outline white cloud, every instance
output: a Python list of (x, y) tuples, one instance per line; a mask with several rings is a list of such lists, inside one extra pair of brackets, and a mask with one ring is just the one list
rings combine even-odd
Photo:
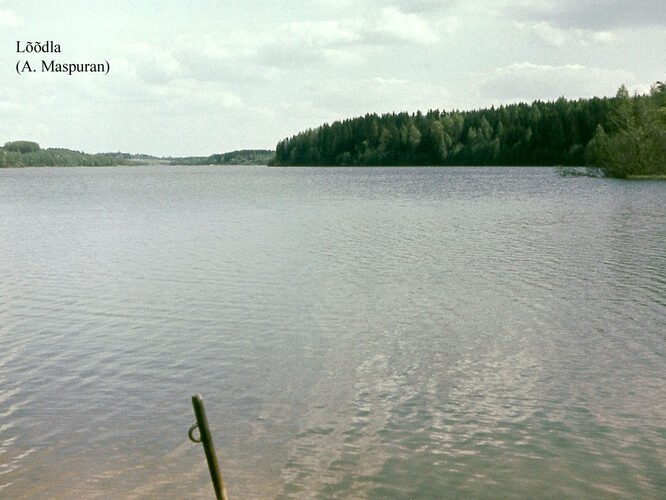
[[(123, 62), (130, 68), (130, 73), (136, 75), (147, 84), (156, 85), (163, 85), (173, 81), (192, 79), (204, 82), (224, 82), (242, 85), (243, 84), (269, 81), (275, 76), (270, 69), (253, 64), (252, 60), (257, 52), (256, 47), (237, 34), (220, 42), (208, 36), (195, 37), (190, 35), (179, 36), (174, 43), (160, 45), (151, 43), (129, 44), (120, 47)], [(260, 44), (260, 40), (254, 39), (254, 45)], [(127, 67), (123, 67), (123, 71), (127, 72)], [(119, 65), (117, 59), (115, 66)]]
[(521, 62), (497, 69), (483, 79), (480, 86), (480, 91), (484, 98), (497, 99), (504, 101), (530, 101), (536, 99), (551, 100), (563, 96), (570, 98), (574, 98), (609, 95), (613, 95), (619, 86), (624, 83), (630, 86), (635, 84), (635, 77), (629, 72), (622, 70), (613, 70), (575, 65), (552, 66), (548, 65), (538, 65), (527, 62)]
[(372, 14), (377, 12), (386, 7), (393, 7), (404, 12), (429, 14), (438, 13), (449, 11), (461, 4), (461, 0), (367, 0), (363, 2), (359, 2), (354, 0), (320, 0), (320, 4), (325, 12), (330, 13), (344, 13), (365, 9)]
[(451, 35), (457, 32), (459, 28), (460, 24), (460, 19), (456, 16), (449, 16), (442, 19), (437, 20), (434, 24), (448, 34)]
[(154, 46), (146, 44), (135, 45), (130, 48), (131, 52), (130, 59), (133, 61), (136, 74), (149, 84), (164, 84), (172, 80), (186, 76), (187, 70), (168, 50), (159, 50)]
[(358, 67), (389, 47), (405, 47), (405, 43), (434, 45), (443, 33), (454, 34), (461, 23), (456, 16), (426, 19), (415, 13), (406, 13), (391, 6), (382, 8), (377, 16), (364, 16), (362, 12), (355, 13), (353, 17), (312, 21), (308, 20), (284, 22), (271, 29), (259, 32), (248, 29), (237, 30), (219, 35), (185, 33), (170, 43), (150, 45), (140, 44), (123, 54), (134, 64), (136, 74), (148, 83), (163, 84), (169, 81), (188, 78), (204, 81), (222, 81), (242, 83), (276, 80), (278, 74), (297, 70), (314, 71), (329, 67)]
[(352, 47), (362, 39), (362, 24), (359, 20), (343, 19), (339, 20), (290, 22), (284, 23), (271, 32), (263, 33), (261, 37), (252, 37), (248, 34), (248, 39), (245, 45), (251, 49), (247, 50), (246, 64), (256, 64), (264, 68), (278, 68), (288, 70), (312, 68), (322, 64), (332, 64), (339, 65), (356, 64), (364, 61), (363, 57)]
[(439, 39), (438, 34), (433, 30), (428, 22), (420, 16), (414, 13), (405, 13), (394, 7), (390, 6), (382, 9), (375, 29), (379, 33), (403, 40), (426, 44), (436, 43)]
[(210, 111), (210, 110), (231, 108), (240, 108), (244, 107), (244, 103), (241, 97), (236, 94), (213, 82), (202, 83), (194, 80), (188, 79), (166, 86), (155, 87), (155, 91), (158, 96), (162, 98), (167, 105), (173, 107), (179, 107), (188, 110), (197, 110), (204, 109)]
[(5, 101), (0, 101), (0, 110), (9, 111), (14, 111), (20, 109), (19, 105), (13, 102)]
[(612, 32), (608, 31), (594, 31), (596, 32), (584, 31), (587, 35), (591, 42), (608, 43), (615, 42), (617, 39), (616, 35)]
[(531, 25), (529, 28), (546, 43), (558, 47), (560, 47), (564, 45), (567, 39), (567, 34), (563, 29), (556, 28), (545, 22), (540, 22)]
[(442, 9), (447, 7), (447, 4), (454, 3), (450, 1), (448, 2), (441, 0), (393, 0), (390, 4), (400, 6), (401, 9), (410, 12), (430, 12)]
[(446, 107), (449, 94), (447, 89), (440, 85), (435, 85), (398, 78), (376, 76), (368, 78), (350, 80), (346, 79), (324, 82), (312, 82), (306, 89), (313, 103), (318, 107), (337, 114), (338, 119), (348, 115), (360, 115), (370, 112), (375, 112), (379, 113), (405, 111), (414, 112), (418, 110), (423, 110)]
[(11, 27), (16, 27), (22, 24), (23, 20), (11, 11), (10, 10), (0, 9), (0, 25)]
[(354, 51), (341, 49), (324, 49), (324, 56), (329, 63), (338, 66), (344, 66), (359, 65), (364, 63), (366, 59), (359, 53)]
[(327, 46), (351, 43), (360, 40), (359, 27), (358, 23), (351, 21), (326, 20), (314, 22), (306, 21), (285, 23), (278, 30), (277, 37), (282, 40), (295, 40), (310, 46)]
[(173, 49), (173, 56), (186, 68), (189, 76), (194, 79), (206, 81), (231, 82), (241, 84), (270, 80), (273, 76), (272, 72), (253, 63), (257, 51), (257, 47), (266, 37), (252, 37), (250, 33), (235, 32), (220, 40), (207, 36), (194, 37), (190, 35), (179, 37)]
[(258, 40), (248, 42), (255, 48), (253, 58), (258, 63), (265, 66), (288, 69), (309, 68), (317, 64), (356, 65), (365, 63), (367, 47), (404, 45), (405, 43), (432, 44), (440, 40), (439, 31), (452, 33), (458, 28), (458, 19), (453, 16), (431, 23), (415, 13), (405, 13), (394, 7), (389, 6), (382, 9), (377, 17), (366, 17), (360, 16), (336, 20), (291, 22), (282, 24), (272, 32), (266, 33)]

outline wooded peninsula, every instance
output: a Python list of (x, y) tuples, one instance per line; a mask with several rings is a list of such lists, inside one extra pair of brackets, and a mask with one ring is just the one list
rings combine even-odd
[(621, 86), (615, 97), (583, 99), (573, 101), (561, 98), (553, 102), (534, 101), (531, 105), (523, 103), (478, 110), (442, 112), (433, 109), (426, 113), (368, 114), (362, 117), (339, 121), (302, 132), (277, 144), (275, 158), (270, 165), (283, 166), (362, 166), (403, 165), (426, 166), (446, 165), (453, 166), (513, 165), (518, 166), (586, 166), (599, 175), (618, 177), (650, 176), (655, 177), (666, 176), (666, 83), (656, 82), (648, 95), (630, 96), (626, 86)]

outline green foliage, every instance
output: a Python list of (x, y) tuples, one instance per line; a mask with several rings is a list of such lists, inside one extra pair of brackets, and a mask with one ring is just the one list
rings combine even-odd
[(524, 103), (465, 112), (432, 110), (425, 114), (394, 113), (381, 115), (372, 114), (336, 122), (302, 132), (277, 144), (274, 165), (540, 165), (589, 166), (588, 171), (618, 177), (645, 175), (666, 176), (666, 83), (656, 82), (648, 96), (630, 96), (624, 84), (613, 98), (594, 98), (571, 101), (561, 98), (554, 102), (535, 101), (531, 105)]
[(66, 149), (40, 149), (37, 143), (25, 141), (15, 141), (6, 143), (4, 147), (0, 148), (0, 167), (20, 167), (43, 166), (108, 166), (122, 164), (121, 160), (103, 155), (91, 155)]
[(39, 144), (29, 141), (12, 141), (4, 144), (3, 149), (11, 152), (24, 153), (30, 153), (35, 152), (40, 150)]
[(169, 163), (175, 165), (266, 165), (273, 159), (275, 152), (271, 150), (238, 150), (220, 154), (214, 154), (207, 157), (190, 157), (170, 158)]
[(220, 154), (215, 154), (208, 157), (208, 164), (233, 165), (265, 165), (273, 159), (275, 152), (271, 150), (239, 150)]
[(588, 163), (603, 169), (608, 176), (622, 178), (640, 176), (666, 176), (666, 85), (658, 81), (652, 88), (649, 96), (636, 96), (630, 98), (626, 87), (622, 86), (618, 91), (609, 116), (609, 132), (598, 126), (594, 136), (587, 146), (585, 155)]
[(394, 113), (381, 115), (371, 114), (356, 118), (339, 121), (306, 131), (284, 140), (277, 144), (274, 165), (578, 165), (584, 164), (585, 147), (593, 136), (597, 125), (606, 126), (613, 100), (608, 98), (571, 101), (561, 98), (554, 102), (535, 101), (530, 105), (524, 103), (465, 112), (432, 110), (425, 114)]

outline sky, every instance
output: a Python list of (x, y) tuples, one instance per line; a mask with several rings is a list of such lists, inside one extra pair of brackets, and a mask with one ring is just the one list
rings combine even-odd
[[(646, 93), (653, 82), (666, 80), (666, 1), (662, 0), (276, 0), (268, 1), (242, 0), (0, 0), (0, 144), (12, 140), (34, 140), (44, 147), (64, 147), (91, 153), (117, 151), (168, 156), (206, 155), (241, 149), (273, 149), (278, 141), (311, 127), (369, 113), (439, 110), (465, 110), (524, 101), (613, 95), (623, 83), (633, 92)], [(41, 60), (65, 63), (109, 63), (109, 73), (61, 74), (41, 71)], [(17, 43), (50, 41), (60, 45), (61, 53), (17, 53)], [(26, 60), (39, 71), (18, 74), (16, 64)]]

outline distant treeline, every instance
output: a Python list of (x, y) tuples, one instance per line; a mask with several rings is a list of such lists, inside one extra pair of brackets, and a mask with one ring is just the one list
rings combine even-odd
[(30, 141), (14, 141), (5, 143), (0, 149), (0, 167), (19, 167), (42, 166), (108, 166), (117, 165), (125, 163), (120, 159), (104, 155), (95, 154), (93, 155), (67, 149), (50, 148), (46, 149), (41, 149), (38, 143)]
[(160, 157), (144, 154), (137, 154), (118, 152), (107, 152), (99, 154), (111, 157), (121, 159), (126, 161), (130, 164), (141, 163), (146, 162), (144, 163), (158, 162), (162, 160)]
[(242, 150), (212, 155), (205, 157), (159, 157), (143, 154), (134, 154), (118, 152), (112, 152), (92, 155), (66, 149), (41, 149), (38, 143), (30, 141), (13, 141), (5, 143), (4, 147), (0, 148), (0, 167), (57, 166), (102, 166), (156, 164), (185, 165), (267, 165), (273, 158), (276, 152), (269, 150)]
[(176, 165), (267, 165), (275, 157), (275, 151), (269, 150), (237, 150), (231, 152), (215, 154), (205, 157), (190, 157), (168, 158), (169, 163)]
[(372, 114), (324, 125), (298, 134), (277, 144), (274, 165), (368, 166), (375, 165), (543, 165), (598, 166), (605, 174), (622, 177), (633, 175), (666, 175), (666, 84), (659, 82), (652, 87), (650, 95), (630, 97), (623, 85), (614, 98), (595, 98), (570, 101), (562, 97), (554, 102), (535, 101), (531, 104), (523, 103), (478, 110), (441, 112), (437, 110), (414, 114), (396, 113), (380, 115)]

